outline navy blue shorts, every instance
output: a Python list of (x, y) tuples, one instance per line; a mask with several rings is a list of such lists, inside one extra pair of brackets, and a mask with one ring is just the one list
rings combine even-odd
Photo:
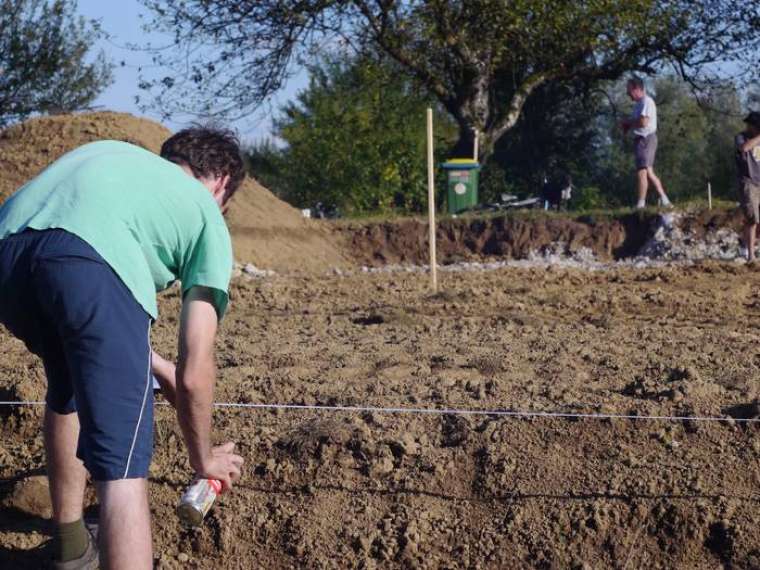
[(147, 477), (152, 454), (153, 406), (150, 336), (151, 319), (111, 268), (91, 246), (75, 235), (62, 230), (28, 231), (0, 240), (0, 321), (34, 353), (42, 358), (48, 381), (46, 401), (49, 408), (59, 414), (78, 413), (81, 426), (77, 453), (94, 479), (100, 481)]

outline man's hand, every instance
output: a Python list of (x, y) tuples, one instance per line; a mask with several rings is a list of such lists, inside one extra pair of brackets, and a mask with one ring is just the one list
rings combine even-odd
[(203, 466), (197, 473), (200, 477), (219, 480), (222, 484), (222, 494), (232, 489), (233, 483), (238, 480), (241, 474), (240, 470), (244, 462), (242, 457), (233, 453), (235, 444), (231, 441), (222, 445), (212, 448), (210, 455), (203, 460)]

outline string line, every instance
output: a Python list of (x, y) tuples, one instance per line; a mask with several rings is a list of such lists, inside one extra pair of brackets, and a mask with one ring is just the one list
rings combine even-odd
[[(315, 411), (402, 414), (433, 415), (488, 416), (516, 418), (552, 418), (614, 420), (677, 421), (745, 423), (760, 423), (760, 418), (736, 418), (728, 416), (692, 416), (585, 413), (579, 413), (548, 411), (533, 411), (442, 408), (420, 408), (365, 406), (285, 404), (246, 403), (216, 402), (213, 407), (220, 408), (267, 410), (277, 409), (296, 411)], [(0, 406), (36, 406), (45, 405), (45, 401), (0, 401)], [(169, 406), (169, 402), (155, 402), (160, 406)]]

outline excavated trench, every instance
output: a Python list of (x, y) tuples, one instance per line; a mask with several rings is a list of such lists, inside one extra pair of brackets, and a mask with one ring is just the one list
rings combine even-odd
[[(442, 219), (437, 227), (437, 242), (438, 262), (444, 265), (492, 258), (523, 259), (534, 253), (561, 245), (565, 254), (571, 255), (584, 249), (590, 251), (599, 261), (617, 261), (637, 256), (662, 223), (663, 217), (656, 212), (646, 211), (621, 214), (585, 215), (574, 217), (551, 214), (514, 214), (483, 218), (466, 217)], [(428, 225), (424, 219), (402, 219), (382, 222), (352, 222), (336, 224), (336, 230), (342, 234), (347, 243), (350, 253), (359, 264), (372, 267), (394, 264), (422, 265), (428, 262)], [(709, 233), (721, 228), (740, 230), (742, 218), (737, 210), (705, 210), (692, 212), (679, 212), (678, 225), (694, 239), (703, 239)]]

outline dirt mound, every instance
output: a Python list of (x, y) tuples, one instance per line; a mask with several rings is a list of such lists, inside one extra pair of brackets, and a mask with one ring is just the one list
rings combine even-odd
[(19, 187), (59, 157), (69, 151), (88, 142), (104, 139), (121, 140), (142, 146), (154, 152), (158, 152), (162, 143), (171, 133), (168, 129), (154, 122), (123, 113), (102, 112), (35, 118), (10, 127), (0, 132), (0, 168), (3, 174), (0, 178), (0, 201), (4, 200)]
[(235, 197), (227, 217), (228, 224), (232, 235), (236, 259), (245, 262), (251, 262), (259, 268), (271, 269), (277, 272), (324, 272), (335, 267), (346, 267), (352, 264), (343, 254), (343, 242), (326, 223), (303, 218), (302, 214), (253, 180), (249, 178)]
[[(304, 219), (298, 211), (276, 197), (252, 178), (247, 178), (236, 197), (228, 221), (231, 229), (236, 258), (242, 262), (250, 262), (260, 267), (280, 272), (301, 271), (323, 271), (331, 267), (347, 265), (339, 243), (328, 228), (318, 222)], [(162, 143), (172, 132), (156, 122), (123, 113), (99, 112), (36, 118), (0, 131), (0, 202), (61, 155), (87, 142), (104, 139), (121, 140), (142, 146), (157, 153)]]
[(36, 475), (20, 479), (14, 483), (9, 494), (2, 501), (3, 506), (9, 509), (14, 509), (22, 513), (33, 516), (44, 518), (50, 518), (52, 515), (52, 509), (50, 500), (48, 480), (46, 476), (40, 475)]

